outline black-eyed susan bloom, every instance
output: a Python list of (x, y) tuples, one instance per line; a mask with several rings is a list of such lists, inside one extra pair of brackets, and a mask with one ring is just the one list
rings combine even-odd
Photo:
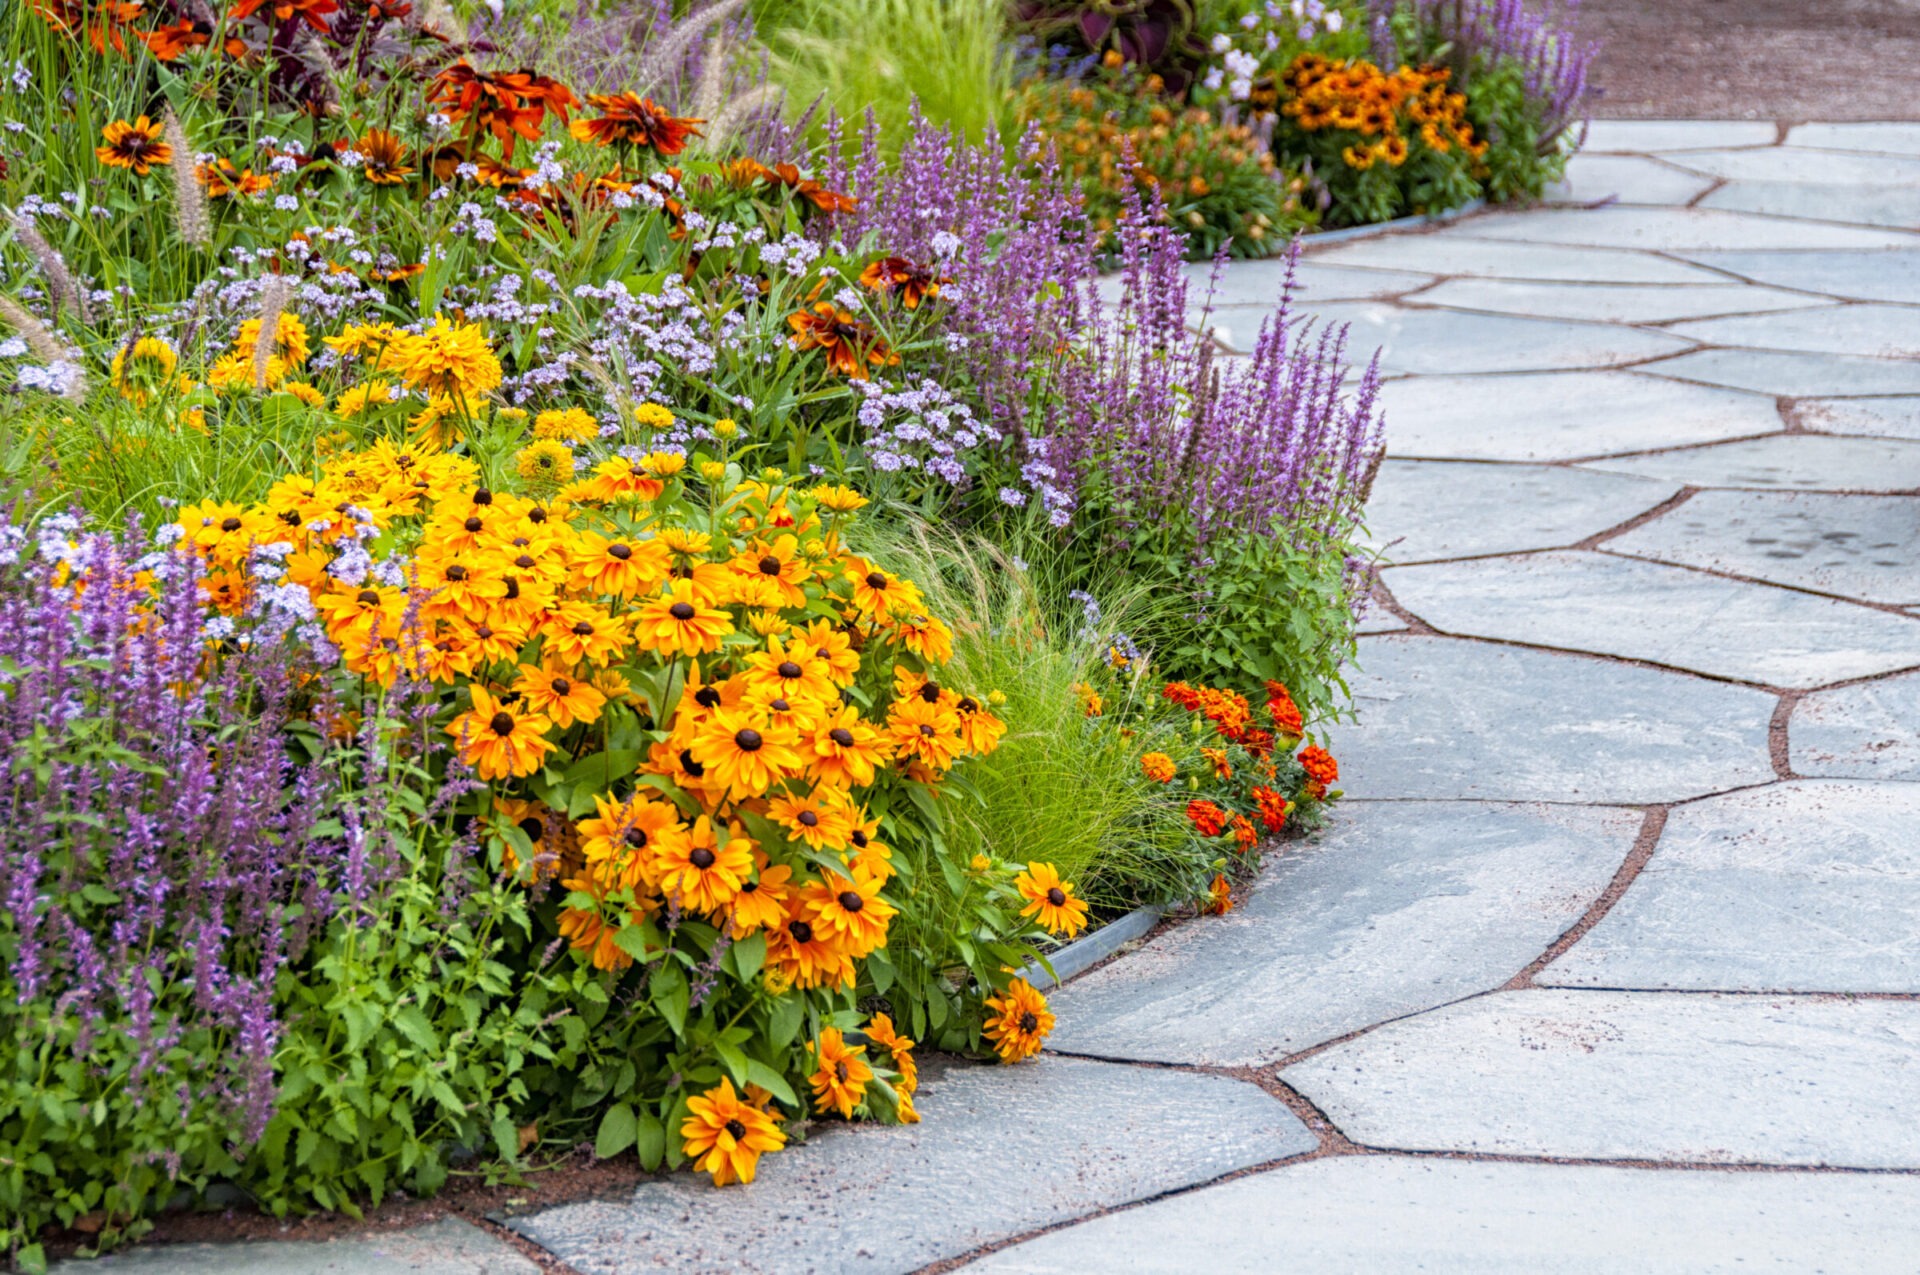
[(1038, 1052), (1056, 1022), (1044, 996), (1023, 979), (1014, 978), (1005, 992), (986, 1001), (985, 1034), (1003, 1061), (1009, 1063), (1020, 1061)]
[(474, 767), (482, 780), (518, 777), (536, 772), (555, 746), (543, 736), (552, 723), (543, 715), (522, 713), (477, 685), (471, 688), (471, 711), (457, 716), (446, 732), (456, 740), (462, 762)]
[(700, 655), (719, 651), (724, 637), (735, 630), (729, 613), (708, 604), (701, 596), (695, 580), (682, 577), (673, 579), (663, 591), (639, 610), (634, 620), (634, 642), (642, 649), (668, 656)]
[(698, 1171), (710, 1173), (715, 1186), (723, 1187), (735, 1182), (750, 1183), (754, 1180), (760, 1155), (781, 1149), (787, 1141), (768, 1112), (741, 1099), (735, 1092), (730, 1079), (723, 1077), (719, 1086), (687, 1100), (687, 1117), (680, 1127), (684, 1152)]
[(866, 1085), (874, 1077), (862, 1047), (849, 1044), (839, 1029), (826, 1026), (807, 1048), (817, 1065), (810, 1079), (816, 1112), (835, 1112), (850, 1120), (856, 1108), (864, 1101)]
[(796, 774), (804, 767), (795, 731), (777, 726), (744, 710), (717, 709), (693, 738), (690, 752), (703, 767), (708, 782), (713, 788), (730, 793), (736, 799), (758, 797), (787, 775)]
[(670, 899), (678, 899), (683, 908), (701, 912), (718, 912), (728, 904), (751, 874), (753, 844), (737, 826), (728, 830), (725, 836), (709, 817), (702, 814), (682, 838), (664, 839), (655, 842), (654, 868), (660, 891)]
[(1015, 888), (1026, 902), (1019, 915), (1036, 920), (1049, 934), (1071, 938), (1087, 925), (1087, 904), (1074, 895), (1074, 885), (1061, 879), (1056, 866), (1047, 863), (1029, 862), (1025, 871), (1015, 878)]
[(96, 156), (103, 164), (129, 170), (140, 176), (147, 176), (153, 166), (168, 166), (173, 160), (172, 148), (164, 139), (164, 127), (142, 114), (134, 121), (116, 120), (109, 123), (102, 130), (103, 145), (95, 149)]

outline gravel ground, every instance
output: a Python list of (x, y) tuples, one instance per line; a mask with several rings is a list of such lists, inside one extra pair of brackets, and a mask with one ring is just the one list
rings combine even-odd
[(1605, 42), (1593, 79), (1604, 91), (1594, 111), (1602, 118), (1689, 118), (1847, 121), (1920, 118), (1920, 0), (1582, 0), (1579, 25), (1584, 34)]

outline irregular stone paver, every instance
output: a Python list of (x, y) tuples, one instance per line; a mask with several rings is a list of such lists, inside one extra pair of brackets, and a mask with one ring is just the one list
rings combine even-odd
[(1701, 252), (1688, 254), (1690, 260), (1760, 284), (1839, 298), (1869, 301), (1909, 302), (1920, 295), (1920, 250), (1851, 252)]
[(1834, 188), (1795, 183), (1753, 181), (1728, 183), (1701, 198), (1697, 207), (1818, 220), (1842, 221), (1849, 224), (1910, 229), (1920, 226), (1920, 186), (1849, 186), (1840, 196)]
[(1655, 324), (1738, 313), (1786, 310), (1835, 305), (1825, 298), (1744, 284), (1678, 285), (1600, 284), (1570, 285), (1506, 280), (1461, 278), (1446, 280), (1410, 299), (1420, 304), (1535, 317), (1642, 324)]
[(1610, 803), (1673, 801), (1771, 780), (1766, 735), (1776, 699), (1756, 690), (1581, 656), (1422, 636), (1387, 636), (1362, 639), (1357, 670), (1349, 675), (1359, 721), (1330, 729), (1346, 790), (1373, 798), (1425, 798)]
[(1712, 188), (1715, 179), (1689, 173), (1647, 157), (1632, 155), (1578, 154), (1568, 163), (1564, 180), (1546, 190), (1545, 201), (1551, 203), (1593, 204), (1611, 198), (1627, 204), (1667, 205), (1685, 204)]
[(1796, 705), (1789, 721), (1790, 764), (1796, 774), (1890, 780), (1920, 780), (1920, 673), (1824, 691), (1805, 697)]
[(1832, 186), (1909, 184), (1920, 183), (1920, 159), (1851, 153), (1791, 147), (1774, 147), (1761, 149), (1732, 149), (1667, 155), (1668, 162), (1690, 171), (1730, 180), (1780, 181)]
[(1886, 230), (1774, 218), (1714, 210), (1609, 206), (1597, 209), (1568, 209), (1487, 214), (1466, 224), (1462, 230), (1476, 238), (1608, 248), (1636, 248), (1650, 251), (1858, 249), (1920, 248), (1920, 237)]
[(1638, 834), (1643, 816), (1633, 810), (1448, 802), (1371, 802), (1345, 806), (1337, 824), (1313, 843), (1274, 857), (1251, 895), (1227, 915), (1170, 930), (1124, 960), (1108, 964), (1064, 988), (1053, 1000), (1060, 1021), (1048, 1047), (1101, 1057), (1221, 1066), (1259, 1066), (1363, 1027), (1502, 985), (1577, 921), (1607, 885)]
[(1839, 434), (1873, 435), (1920, 441), (1920, 396), (1895, 396), (1877, 399), (1803, 400), (1796, 405), (1796, 411), (1804, 427)]
[(1566, 546), (1626, 522), (1672, 496), (1681, 484), (1551, 466), (1389, 460), (1378, 470), (1367, 509), (1369, 539), (1391, 562), (1418, 562)]
[(1920, 362), (1842, 356), (1735, 349), (1708, 349), (1685, 354), (1643, 367), (1645, 373), (1787, 397), (1893, 395), (1920, 392)]
[(324, 1241), (248, 1241), (231, 1244), (148, 1245), (94, 1260), (59, 1262), (51, 1268), (60, 1275), (116, 1275), (199, 1275), (218, 1270), (244, 1272), (248, 1275), (536, 1275), (541, 1268), (512, 1245), (457, 1217), (447, 1217), (405, 1230), (374, 1232)]
[(1670, 326), (1668, 331), (1709, 344), (1754, 347), (1775, 350), (1897, 358), (1920, 358), (1920, 310), (1907, 306), (1870, 304), (1821, 308), (1796, 312), (1719, 318)]
[(1751, 487), (1846, 491), (1905, 491), (1920, 488), (1920, 444), (1892, 439), (1834, 437), (1817, 434), (1797, 433), (1589, 462), (1586, 468), (1649, 477), (1677, 484), (1707, 487)]
[(519, 1218), (510, 1224), (580, 1271), (903, 1272), (1036, 1228), (1077, 1218), (1095, 1210), (1206, 1182), (1234, 1170), (1312, 1150), (1317, 1141), (1283, 1104), (1251, 1084), (1218, 1077), (1059, 1058), (1045, 1058), (1017, 1067), (961, 1066), (927, 1077), (915, 1101), (924, 1123), (902, 1127), (816, 1125), (809, 1143), (762, 1159), (755, 1185), (741, 1200), (685, 1173), (643, 1184), (628, 1201), (575, 1203)]
[(1446, 275), (1575, 282), (1664, 284), (1725, 283), (1725, 277), (1703, 268), (1632, 251), (1509, 244), (1435, 233), (1396, 235), (1310, 250), (1309, 263)]
[(1521, 1164), (1373, 1154), (1303, 1162), (1126, 1210), (1014, 1245), (963, 1268), (984, 1275), (1073, 1275), (1093, 1271), (1146, 1275), (1183, 1275), (1196, 1269), (1239, 1275), (1346, 1273), (1474, 1272), (1478, 1275), (1614, 1275), (1627, 1270), (1665, 1275), (1805, 1275), (1809, 1272), (1910, 1275), (1920, 1243), (1920, 1177), (1821, 1173), (1710, 1173), (1585, 1165)]
[[(1365, 270), (1318, 264), (1312, 260), (1302, 260), (1295, 269), (1296, 299), (1313, 301), (1372, 300), (1417, 290), (1434, 282), (1435, 274), (1384, 270)], [(1234, 263), (1222, 277), (1213, 299), (1215, 307), (1260, 306), (1269, 310), (1278, 304), (1286, 278), (1286, 263), (1282, 258)], [(1192, 263), (1187, 269), (1191, 297), (1197, 302), (1203, 300), (1212, 271), (1212, 263)]]
[(1413, 374), (1515, 372), (1565, 368), (1595, 368), (1637, 362), (1692, 348), (1684, 339), (1632, 328), (1523, 318), (1407, 309), (1383, 303), (1312, 305), (1308, 311), (1327, 323), (1351, 324), (1350, 345), (1361, 350), (1378, 347), (1383, 372)]
[(1387, 449), (1395, 457), (1516, 461), (1568, 460), (1774, 433), (1783, 427), (1776, 402), (1770, 397), (1619, 371), (1580, 372), (1504, 376), (1496, 383), (1468, 376), (1421, 377), (1385, 384), (1380, 400), (1389, 422)]
[(1858, 600), (1897, 606), (1920, 605), (1920, 496), (1839, 495), (1822, 493), (1713, 491), (1700, 493), (1667, 514), (1607, 542), (1608, 551), (1714, 570)]
[(1896, 122), (1865, 122), (1861, 123), (1811, 123), (1794, 126), (1788, 133), (1786, 142), (1795, 146), (1839, 150), (1854, 150), (1914, 156), (1920, 156), (1920, 125)]
[(1671, 813), (1652, 857), (1620, 900), (1580, 942), (1536, 977), (1541, 984), (1609, 988), (1827, 992), (1907, 992), (1920, 982), (1920, 785), (1807, 779), (1682, 805)]
[(1920, 1102), (1920, 1002), (1541, 989), (1498, 993), (1395, 1022), (1287, 1068), (1281, 1078), (1311, 1099), (1350, 1139), (1370, 1147), (1584, 1158), (1920, 1169), (1920, 1124), (1903, 1117)]
[(1387, 569), (1383, 578), (1402, 607), (1443, 632), (1635, 659), (1709, 675), (1765, 685), (1806, 688), (1920, 665), (1920, 627), (1912, 619), (1835, 600), (1602, 553), (1554, 552)]
[(1773, 123), (1761, 121), (1730, 121), (1594, 120), (1587, 127), (1584, 150), (1597, 153), (1620, 152), (1641, 153), (1715, 148), (1772, 146), (1778, 140), (1778, 131)]

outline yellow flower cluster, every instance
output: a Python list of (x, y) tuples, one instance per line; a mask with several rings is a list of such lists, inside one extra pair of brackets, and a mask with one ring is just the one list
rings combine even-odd
[(1287, 91), (1280, 111), (1295, 120), (1302, 131), (1343, 130), (1361, 135), (1341, 150), (1344, 163), (1361, 171), (1380, 161), (1396, 168), (1408, 160), (1412, 135), (1430, 149), (1443, 155), (1456, 148), (1477, 159), (1484, 154), (1488, 144), (1474, 140), (1472, 127), (1465, 117), (1466, 97), (1448, 89), (1450, 73), (1444, 68), (1413, 68), (1405, 66), (1390, 74), (1365, 59), (1339, 64), (1315, 54), (1303, 54), (1290, 65), (1283, 76)]

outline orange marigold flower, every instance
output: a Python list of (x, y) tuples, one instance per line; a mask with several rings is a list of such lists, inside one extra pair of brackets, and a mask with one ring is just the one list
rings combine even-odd
[(1238, 851), (1244, 853), (1253, 849), (1258, 842), (1258, 835), (1251, 821), (1244, 815), (1234, 814), (1230, 824)]
[(1318, 746), (1309, 746), (1300, 753), (1298, 760), (1308, 777), (1307, 791), (1309, 796), (1317, 800), (1324, 796), (1330, 784), (1339, 778), (1338, 763), (1329, 752)]
[(1166, 783), (1172, 781), (1177, 775), (1177, 767), (1172, 758), (1166, 754), (1158, 752), (1150, 752), (1141, 757), (1140, 764), (1143, 774), (1149, 779), (1157, 783)]
[(1196, 799), (1188, 803), (1186, 812), (1191, 824), (1202, 836), (1210, 838), (1219, 835), (1226, 825), (1228, 812), (1211, 802), (1203, 799)]
[(1266, 786), (1254, 786), (1250, 792), (1257, 804), (1257, 813), (1261, 823), (1269, 832), (1277, 833), (1283, 830), (1287, 818), (1294, 806), (1278, 791)]
[(1268, 697), (1266, 708), (1279, 734), (1298, 737), (1305, 730), (1301, 712), (1295, 703), (1286, 687), (1278, 681), (1269, 680), (1264, 684)]
[(1234, 901), (1230, 885), (1224, 875), (1216, 875), (1212, 880), (1207, 899), (1202, 909), (1209, 915), (1223, 915), (1233, 909)]

